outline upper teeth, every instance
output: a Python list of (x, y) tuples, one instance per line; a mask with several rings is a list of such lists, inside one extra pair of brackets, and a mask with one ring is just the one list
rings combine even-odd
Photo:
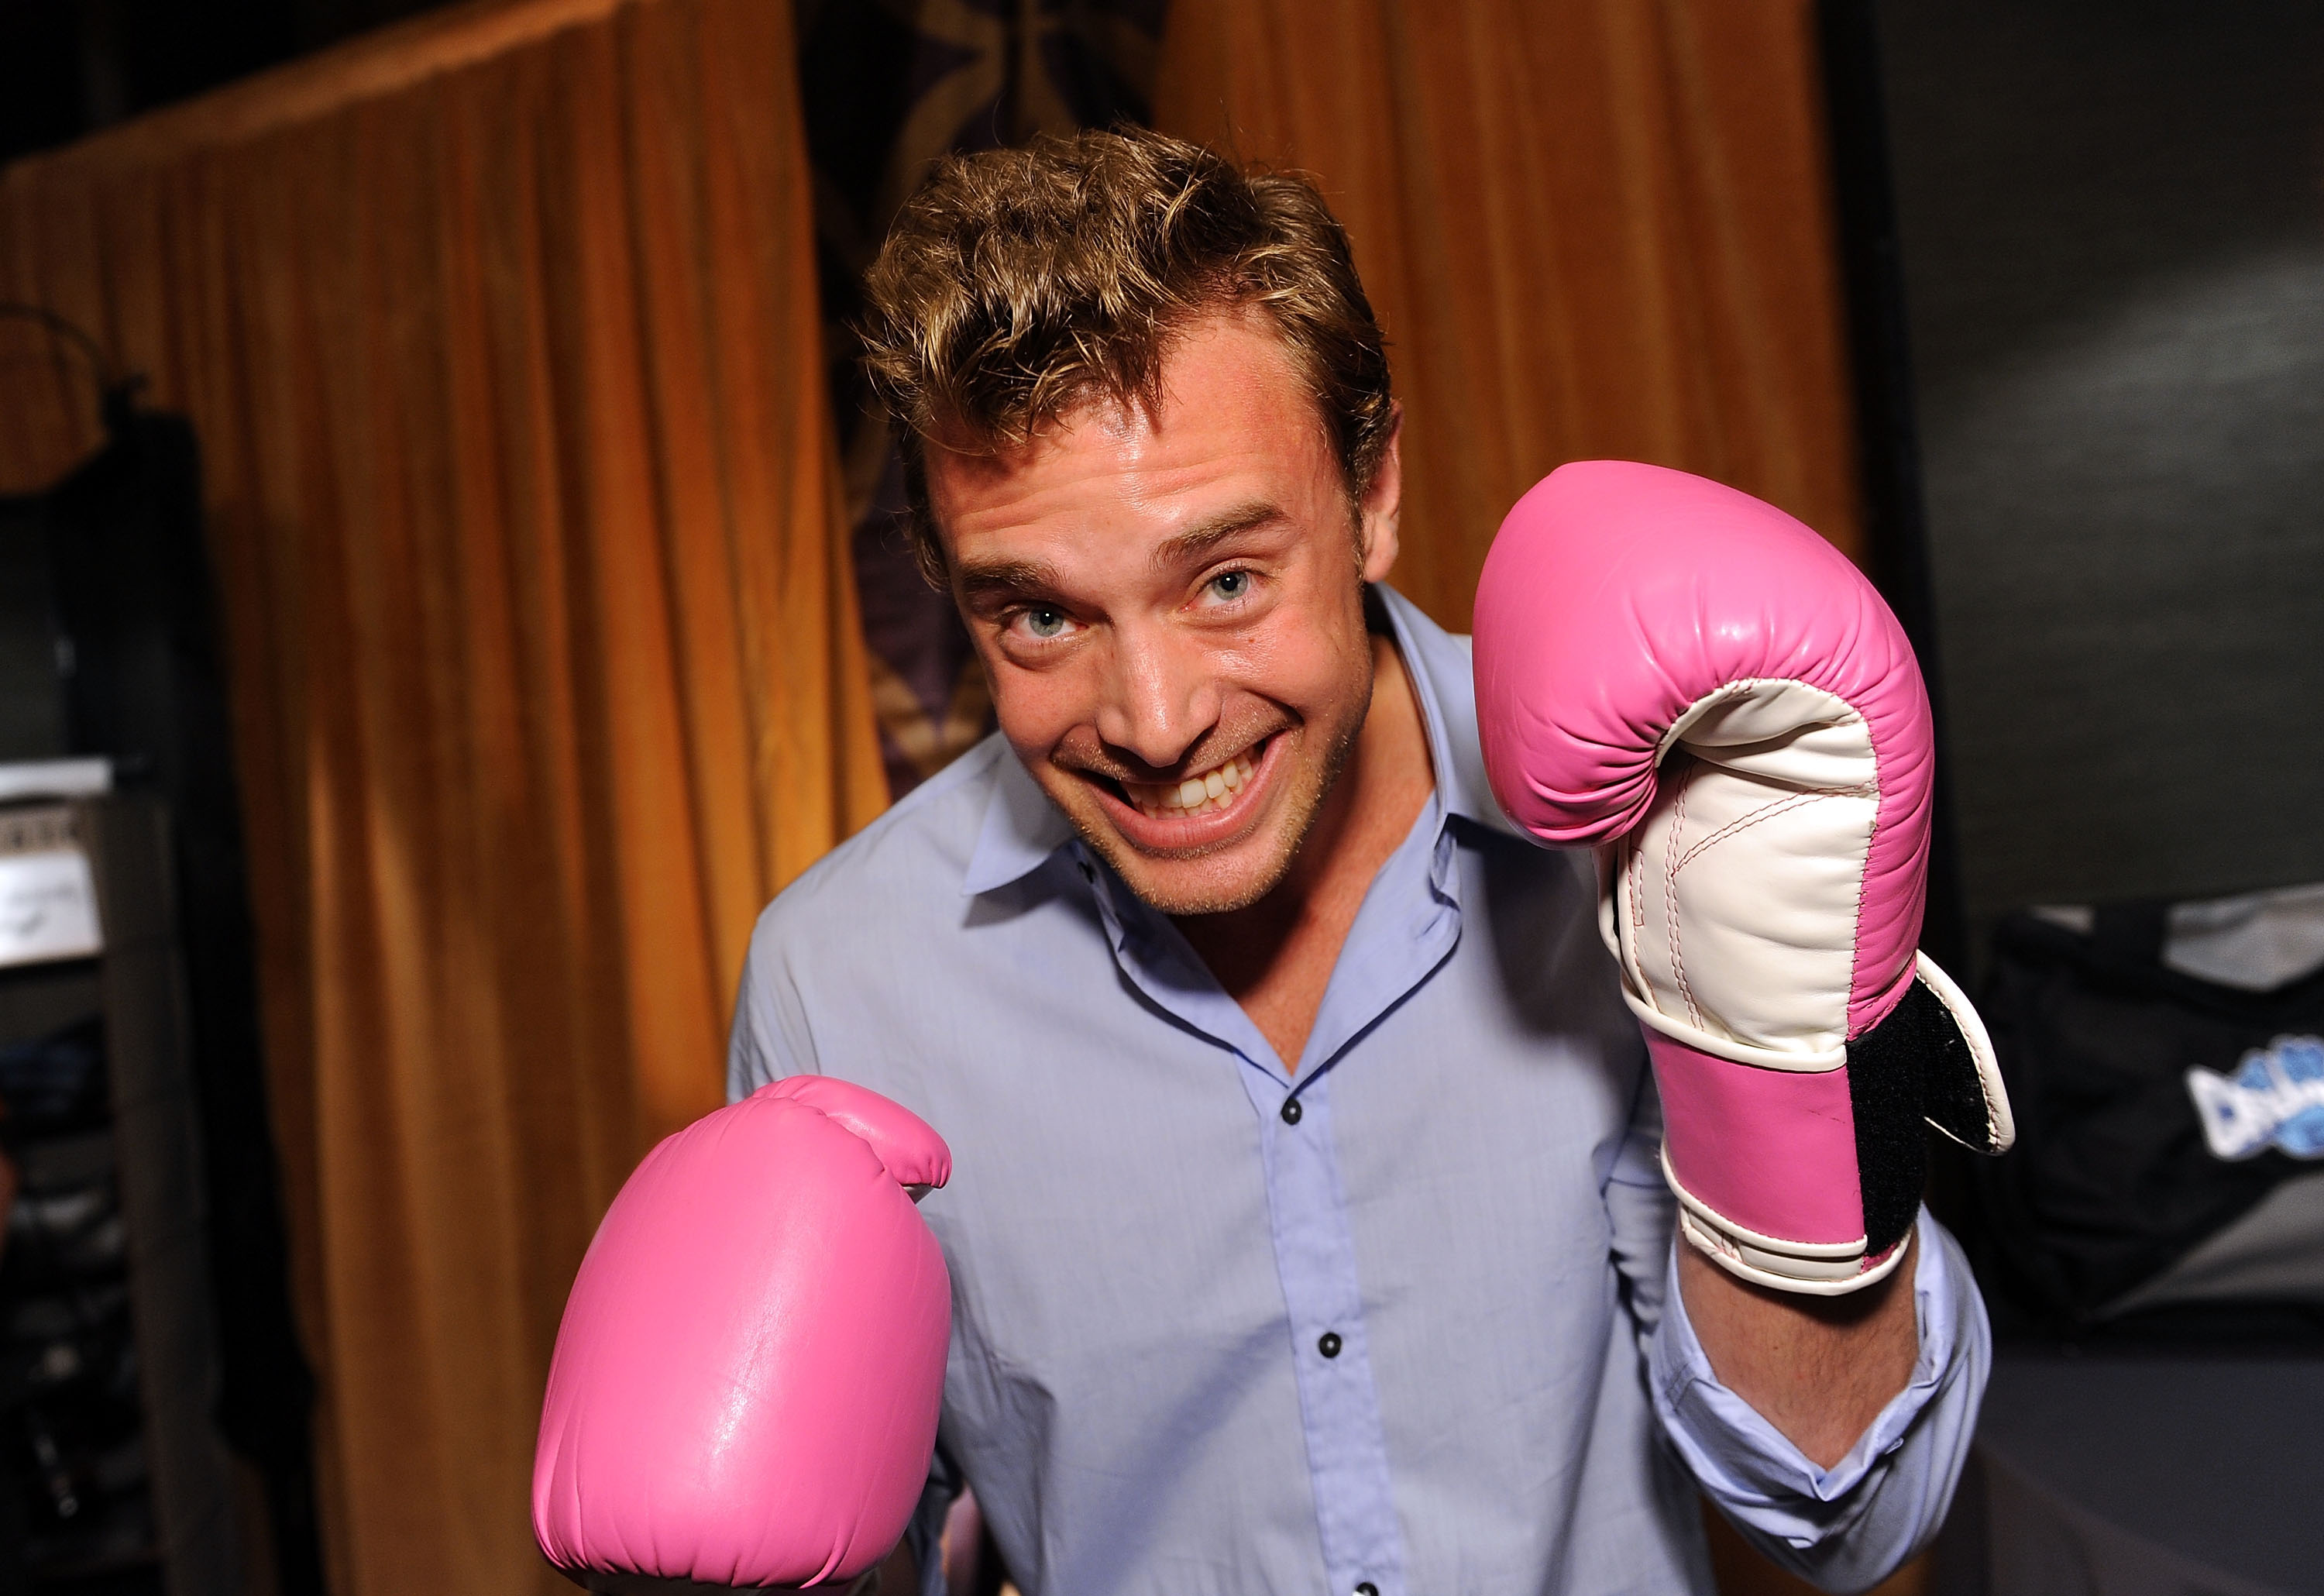
[(1249, 750), (1207, 770), (1192, 775), (1175, 784), (1152, 784), (1126, 781), (1122, 783), (1132, 802), (1149, 817), (1184, 818), (1230, 807), (1231, 796), (1254, 776), (1256, 769)]

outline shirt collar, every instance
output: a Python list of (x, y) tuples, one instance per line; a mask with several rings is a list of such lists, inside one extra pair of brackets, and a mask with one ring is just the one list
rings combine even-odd
[(963, 885), (963, 896), (974, 896), (1017, 881), (1044, 863), (1052, 855), (1075, 837), (1069, 822), (1004, 741), (996, 758), (992, 795), (986, 807), (978, 840), (969, 863)]
[[(1485, 778), (1476, 722), (1469, 639), (1445, 632), (1407, 599), (1382, 584), (1370, 590), (1413, 682), (1429, 747), (1440, 813), (1520, 835), (1502, 814)], [(1075, 839), (1070, 824), (1010, 750), (1004, 747), (995, 762), (994, 789), (964, 880), (963, 896), (974, 896), (1019, 881)]]

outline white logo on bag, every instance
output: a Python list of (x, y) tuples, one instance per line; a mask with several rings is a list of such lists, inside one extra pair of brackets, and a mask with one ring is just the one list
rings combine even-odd
[(2189, 1067), (2185, 1077), (2211, 1153), (2224, 1160), (2251, 1158), (2271, 1145), (2296, 1158), (2324, 1158), (2324, 1037), (2278, 1037), (2268, 1047), (2246, 1051), (2232, 1076), (2199, 1066)]

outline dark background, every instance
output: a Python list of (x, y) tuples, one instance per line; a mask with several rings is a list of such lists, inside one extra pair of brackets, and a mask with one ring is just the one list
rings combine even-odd
[(1973, 935), (2023, 905), (2201, 897), (2324, 879), (2324, 6), (2302, 0), (1880, 0), (1875, 8), (1913, 408), (1963, 896)]

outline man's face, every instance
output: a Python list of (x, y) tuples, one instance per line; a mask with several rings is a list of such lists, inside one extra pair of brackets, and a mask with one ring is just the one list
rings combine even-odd
[(927, 484), (960, 606), (991, 678), (1001, 727), (1018, 755), (1087, 841), (1143, 899), (1169, 914), (1216, 912), (1249, 906), (1282, 881), (1366, 717), (1374, 669), (1361, 607), (1361, 582), (1383, 577), (1395, 558), (1398, 474), (1393, 444), (1362, 506), (1352, 506), (1314, 405), (1269, 327), (1254, 317), (1222, 312), (1196, 322), (1166, 356), (1157, 415), (1101, 401), (1074, 411), (1024, 448), (997, 457), (928, 449)]

